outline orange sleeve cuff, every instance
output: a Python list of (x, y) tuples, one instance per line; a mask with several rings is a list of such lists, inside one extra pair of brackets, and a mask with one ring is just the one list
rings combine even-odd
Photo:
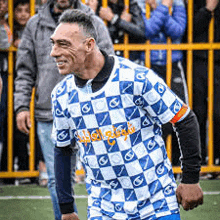
[(185, 104), (183, 104), (183, 105), (176, 115), (174, 116), (170, 122), (174, 124), (179, 121), (182, 116), (187, 112), (188, 108), (189, 107)]

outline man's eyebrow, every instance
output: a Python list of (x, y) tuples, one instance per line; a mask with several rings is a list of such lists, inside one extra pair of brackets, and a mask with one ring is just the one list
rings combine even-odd
[(55, 40), (52, 38), (50, 38), (51, 43), (52, 42), (63, 43), (70, 44), (70, 42), (64, 39), (61, 39)]

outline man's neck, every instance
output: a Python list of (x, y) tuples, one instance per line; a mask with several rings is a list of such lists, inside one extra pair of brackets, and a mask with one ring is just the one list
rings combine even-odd
[(86, 80), (90, 79), (94, 79), (96, 77), (103, 67), (105, 62), (105, 58), (101, 51), (95, 51), (95, 54), (88, 56), (86, 62), (87, 64), (84, 70), (82, 75), (78, 75), (77, 73), (78, 77), (79, 77)]

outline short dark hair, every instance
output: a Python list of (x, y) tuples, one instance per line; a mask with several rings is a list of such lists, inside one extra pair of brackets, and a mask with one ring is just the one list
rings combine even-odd
[(76, 9), (66, 9), (62, 14), (59, 19), (59, 23), (76, 23), (80, 26), (78, 27), (82, 27), (84, 34), (88, 37), (93, 37), (96, 41), (97, 37), (97, 33), (95, 28), (93, 24), (93, 18), (89, 15), (85, 13), (80, 10)]
[(30, 0), (15, 0), (14, 3), (14, 9), (19, 5), (21, 5), (30, 4)]

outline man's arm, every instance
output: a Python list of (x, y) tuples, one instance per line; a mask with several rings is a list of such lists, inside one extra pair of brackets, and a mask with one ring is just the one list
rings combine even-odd
[(32, 92), (33, 87), (35, 86), (36, 74), (37, 73), (35, 52), (34, 43), (32, 38), (34, 30), (32, 22), (32, 17), (28, 22), (24, 31), (22, 35), (22, 39), (17, 53), (16, 68), (17, 76), (15, 80), (14, 103), (14, 109), (16, 113), (17, 125), (19, 130), (25, 133), (29, 133), (30, 123), (29, 103), (30, 103)]
[(215, 11), (215, 10), (219, 3), (219, 0), (206, 0), (206, 6), (201, 8), (198, 8), (196, 4), (194, 4), (194, 10), (193, 27), (193, 34), (195, 39), (199, 36), (197, 35), (203, 34), (205, 31), (208, 35), (209, 24), (212, 17), (212, 12)]
[(183, 36), (186, 28), (187, 20), (186, 10), (184, 6), (174, 5), (172, 15), (168, 15), (167, 19), (164, 25), (164, 29), (165, 33), (173, 39), (179, 38), (179, 37)]
[(182, 120), (174, 124), (175, 131), (176, 131), (179, 142), (181, 153), (181, 158), (182, 178), (181, 183), (178, 187), (176, 192), (178, 201), (183, 207), (186, 210), (193, 209), (199, 205), (203, 204), (203, 194), (202, 190), (199, 185), (199, 175), (201, 164), (201, 155), (200, 140), (199, 125), (196, 116), (192, 110), (190, 110), (189, 114)]
[(150, 18), (148, 20), (144, 14), (143, 18), (144, 16), (145, 28), (145, 34), (148, 40), (149, 39), (150, 39), (159, 33), (164, 25), (164, 21), (166, 20), (167, 16), (169, 16), (169, 10), (166, 6), (161, 4), (153, 11)]
[(74, 193), (72, 183), (73, 174), (72, 159), (74, 152), (73, 147), (69, 146), (63, 147), (55, 147), (54, 155), (55, 159), (54, 158), (55, 164), (55, 176), (56, 188), (60, 210), (62, 214), (62, 220), (77, 220), (79, 219), (77, 215), (74, 211)]

